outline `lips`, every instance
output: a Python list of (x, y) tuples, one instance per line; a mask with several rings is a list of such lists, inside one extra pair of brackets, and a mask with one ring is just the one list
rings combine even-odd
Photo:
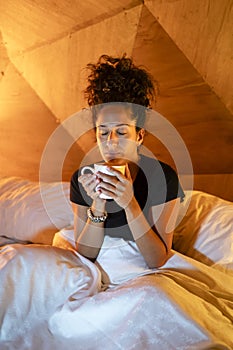
[(117, 162), (117, 164), (122, 160), (123, 156), (121, 153), (107, 153), (109, 154), (105, 154), (105, 157), (108, 162), (112, 162), (113, 163)]
[(122, 158), (122, 154), (118, 153), (113, 153), (109, 154), (110, 153), (106, 154), (106, 158), (111, 159), (113, 159)]
[(115, 157), (120, 155), (120, 153), (109, 153), (106, 155), (110, 156), (114, 156)]
[(106, 152), (106, 154), (105, 152), (106, 156), (110, 156), (117, 157), (122, 155), (122, 153), (120, 152)]

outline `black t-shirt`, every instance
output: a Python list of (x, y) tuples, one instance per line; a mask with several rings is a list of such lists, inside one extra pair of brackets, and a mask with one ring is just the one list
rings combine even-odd
[[(136, 198), (145, 216), (148, 217), (149, 208), (153, 206), (165, 203), (176, 198), (184, 199), (184, 193), (179, 183), (178, 177), (175, 171), (167, 164), (152, 158), (142, 155), (141, 154), (139, 164), (138, 162), (139, 169), (133, 184), (135, 198)], [(126, 216), (124, 210), (113, 201), (115, 200), (106, 200), (106, 209), (108, 216), (104, 224), (106, 234), (112, 237), (118, 237), (133, 241), (134, 240), (131, 232), (127, 224)], [(78, 182), (78, 178), (81, 174), (81, 167), (71, 176), (70, 197), (71, 202), (88, 207), (92, 205), (92, 200), (86, 193), (82, 185)]]

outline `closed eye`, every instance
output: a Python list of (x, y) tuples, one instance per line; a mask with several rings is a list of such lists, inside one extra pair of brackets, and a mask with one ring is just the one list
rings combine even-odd
[(101, 136), (105, 136), (108, 135), (108, 131), (104, 132), (105, 131), (101, 131), (99, 132)]
[(116, 132), (120, 135), (126, 135), (128, 133), (124, 132), (118, 131)]
[[(106, 130), (99, 130), (99, 134), (102, 136), (106, 136), (110, 133), (109, 132), (108, 130), (104, 131)], [(121, 136), (123, 136), (127, 134), (127, 132), (125, 131), (117, 130), (116, 133)]]

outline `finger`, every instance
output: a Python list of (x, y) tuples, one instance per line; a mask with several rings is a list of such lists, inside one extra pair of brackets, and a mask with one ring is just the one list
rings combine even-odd
[(128, 204), (130, 201), (130, 197), (131, 199), (133, 195), (132, 195), (129, 197), (124, 198), (124, 191), (118, 190), (117, 189), (113, 192), (106, 189), (102, 189), (101, 192), (102, 193), (107, 196), (110, 197), (114, 200), (123, 208), (125, 208)]
[(113, 195), (114, 193), (114, 198), (116, 197), (120, 197), (124, 194), (126, 189), (124, 185), (119, 181), (118, 180), (115, 186), (114, 184), (114, 186), (109, 183), (103, 182), (102, 181), (98, 187), (101, 191), (103, 193), (107, 195), (112, 197), (113, 199)]
[(119, 181), (117, 177), (115, 176), (104, 173), (98, 172), (100, 173), (97, 173), (98, 178), (102, 181), (100, 182), (104, 182), (109, 183), (113, 185), (114, 185)]
[(100, 180), (96, 178), (97, 177), (91, 175), (90, 177), (86, 177), (82, 179), (79, 180), (81, 180), (80, 182), (85, 190), (89, 196), (92, 196), (95, 191), (96, 186), (100, 183)]
[(108, 167), (107, 170), (108, 170), (110, 174), (108, 174), (100, 172), (97, 173), (98, 177), (99, 177), (105, 181), (111, 183), (116, 183), (118, 181), (124, 181), (125, 179), (124, 175), (121, 172), (110, 167)]
[(107, 196), (112, 198), (113, 200), (116, 196), (115, 193), (111, 191), (106, 189), (107, 188), (99, 188), (100, 195), (101, 194), (103, 194)]
[(92, 196), (93, 201), (94, 200), (98, 198), (99, 198), (99, 196), (101, 193), (102, 192), (98, 190), (94, 192)]
[(96, 180), (96, 176), (91, 174), (86, 174), (88, 175), (80, 175), (82, 176), (78, 177), (78, 181), (83, 185), (88, 185), (92, 182)]
[(94, 176), (90, 174), (84, 174), (78, 177), (78, 181), (81, 183), (83, 183), (89, 179), (90, 179)]
[(107, 182), (101, 181), (99, 185), (98, 184), (98, 189), (102, 190), (100, 191), (104, 190), (114, 192), (116, 188), (117, 187)]
[(98, 197), (100, 193), (99, 189), (100, 188), (96, 189), (96, 184), (92, 185), (94, 184), (90, 185), (90, 186), (85, 188), (87, 195), (94, 199), (94, 197), (96, 198)]
[(96, 180), (89, 184), (88, 189), (89, 187), (89, 191), (91, 191), (92, 193), (92, 191), (96, 192), (96, 186), (101, 182), (99, 181), (101, 180), (97, 179)]

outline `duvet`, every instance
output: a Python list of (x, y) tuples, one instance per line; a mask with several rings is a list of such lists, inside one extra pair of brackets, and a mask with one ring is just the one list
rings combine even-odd
[[(106, 237), (97, 262), (94, 264), (77, 253), (74, 248), (72, 226), (61, 229), (54, 234), (51, 242), (38, 242), (35, 235), (30, 242), (27, 235), (23, 236), (23, 229), (18, 237), (16, 225), (11, 236), (7, 230), (6, 219), (9, 215), (9, 201), (2, 209), (2, 222), (0, 222), (0, 346), (0, 350), (51, 350), (82, 349), (99, 350), (104, 348), (108, 350), (121, 350), (219, 349), (233, 349), (233, 323), (232, 214), (233, 204), (205, 194), (197, 192), (193, 194), (190, 208), (181, 224), (177, 228), (174, 239), (174, 249), (171, 256), (163, 267), (152, 270), (148, 269), (134, 243)], [(207, 212), (200, 210), (204, 200)], [(24, 222), (25, 235), (29, 230)], [(12, 214), (11, 220), (16, 221)], [(7, 189), (5, 185), (4, 196)], [(224, 220), (218, 216), (224, 216)]]
[[(233, 277), (228, 273), (212, 268), (179, 253), (175, 252), (164, 266), (150, 273), (142, 267), (140, 272), (137, 267), (133, 272), (130, 250), (127, 245), (123, 246), (129, 269), (129, 275), (127, 275), (127, 264), (122, 276), (118, 270), (115, 277), (112, 269), (108, 270), (108, 285), (101, 283), (101, 269), (71, 249), (67, 249), (51, 246), (8, 244), (1, 249), (0, 258), (0, 274), (1, 286), (0, 290), (1, 312), (0, 348), (4, 350), (19, 349), (55, 349), (59, 350), (72, 349), (151, 349), (233, 349)], [(110, 248), (111, 257), (105, 251), (105, 261), (116, 260)]]

